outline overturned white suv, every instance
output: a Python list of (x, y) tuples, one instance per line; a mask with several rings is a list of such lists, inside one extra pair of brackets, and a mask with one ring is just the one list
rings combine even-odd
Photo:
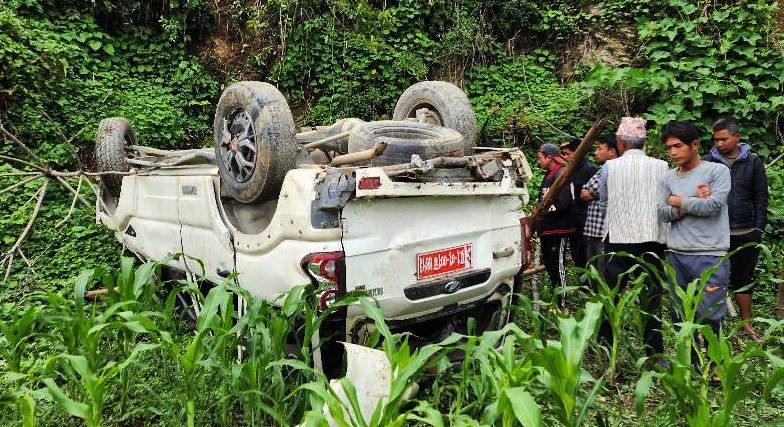
[[(220, 98), (214, 122), (215, 149), (164, 151), (137, 145), (131, 125), (123, 118), (105, 119), (100, 125), (95, 153), (98, 170), (126, 172), (103, 177), (97, 218), (114, 232), (123, 245), (142, 259), (161, 260), (179, 251), (188, 255), (170, 263), (169, 270), (184, 274), (201, 272), (203, 262), (207, 281), (218, 282), (235, 272), (238, 284), (257, 297), (271, 300), (294, 286), (311, 283), (319, 290), (323, 307), (346, 292), (363, 291), (376, 299), (392, 330), (406, 330), (429, 342), (464, 329), (468, 317), (475, 318), (479, 331), (501, 327), (508, 321), (508, 309), (515, 283), (531, 257), (530, 232), (522, 209), (529, 199), (525, 185), (532, 173), (521, 150), (475, 148), (476, 124), (468, 99), (458, 87), (445, 82), (423, 82), (413, 85), (400, 98), (391, 121), (369, 122), (348, 118), (329, 126), (295, 132), (292, 116), (284, 97), (271, 84), (241, 81), (228, 87)], [(358, 342), (368, 326), (358, 307), (339, 312), (327, 326), (343, 340)]]

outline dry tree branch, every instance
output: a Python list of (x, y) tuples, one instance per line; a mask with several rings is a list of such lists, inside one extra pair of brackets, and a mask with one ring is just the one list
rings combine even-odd
[[(0, 137), (10, 140), (18, 147), (28, 160), (12, 156), (0, 155), (0, 159), (24, 167), (32, 169), (27, 171), (11, 172), (2, 176), (18, 176), (23, 179), (1, 190), (0, 194), (13, 190), (40, 178), (45, 178), (43, 185), (33, 195), (30, 200), (37, 199), (35, 206), (25, 227), (10, 249), (0, 255), (0, 269), (5, 268), (5, 281), (9, 277), (17, 252), (30, 270), (34, 272), (32, 264), (21, 249), (21, 245), (25, 241), (39, 216), (50, 180), (56, 181), (73, 195), (71, 205), (65, 217), (54, 226), (58, 228), (72, 217), (77, 201), (89, 208), (95, 208), (81, 194), (83, 181), (89, 176), (99, 176), (104, 173), (97, 173), (85, 172), (77, 158), (79, 170), (75, 171), (58, 171), (53, 169), (40, 157), (0, 122)], [(72, 147), (71, 143), (84, 129), (68, 140), (61, 132), (64, 142)], [(76, 189), (65, 179), (70, 178), (79, 178), (78, 184)], [(88, 184), (94, 192), (95, 188)]]
[[(8, 257), (8, 263), (5, 272), (4, 277), (4, 281), (6, 281), (10, 275), (11, 269), (11, 268), (13, 264), (14, 257), (12, 252)], [(5, 257), (0, 263), (0, 267), (2, 266), (5, 261)]]
[(4, 155), (0, 155), (0, 159), (21, 164), (32, 167), (43, 173), (45, 173), (48, 171), (46, 169), (29, 162), (15, 157), (6, 156)]
[(66, 216), (60, 221), (55, 225), (55, 228), (59, 228), (62, 224), (68, 221), (72, 215), (77, 201), (77, 197), (80, 193), (82, 184), (84, 178), (80, 176), (79, 179), (76, 190), (76, 193), (72, 199), (72, 201)]
[(36, 175), (40, 174), (40, 172), (26, 171), (22, 171), (20, 172), (19, 172), (0, 173), (0, 177), (23, 176)]
[(0, 263), (2, 265), (8, 261), (8, 265), (4, 279), (7, 280), (10, 274), (11, 268), (13, 261), (14, 254), (28, 235), (33, 225), (39, 214), (47, 189), (49, 181), (45, 180), (37, 192), (37, 201), (34, 209), (27, 224), (12, 246), (4, 255)]
[(113, 171), (99, 172), (88, 172), (80, 170), (76, 171), (58, 171), (52, 170), (48, 175), (55, 177), (97, 177), (111, 175), (115, 176), (116, 175), (124, 176), (137, 174), (137, 172), (130, 171), (126, 172)]
[(98, 191), (96, 189), (96, 185), (95, 187), (92, 183), (88, 182), (88, 186), (91, 190), (95, 196), (97, 201), (98, 207), (105, 212), (110, 212), (109, 208), (108, 207), (100, 196)]
[(24, 179), (0, 190), (0, 194), (2, 194), (24, 185), (30, 182), (38, 179), (43, 177), (45, 176), (41, 173), (37, 173), (33, 176), (31, 176)]
[(32, 264), (29, 259), (25, 256), (24, 252), (22, 251), (20, 246), (20, 248), (17, 248), (17, 252), (30, 270), (33, 274), (36, 274)]
[(15, 135), (11, 133), (4, 127), (2, 122), (0, 122), (0, 132), (10, 139), (18, 145), (33, 159), (38, 162), (41, 167), (48, 169), (45, 162), (39, 157), (28, 147), (18, 139)]
[(82, 203), (86, 206), (88, 207), (92, 207), (92, 204), (91, 204), (84, 199), (78, 191), (77, 191), (61, 177), (57, 176), (53, 177), (64, 187), (68, 190)]

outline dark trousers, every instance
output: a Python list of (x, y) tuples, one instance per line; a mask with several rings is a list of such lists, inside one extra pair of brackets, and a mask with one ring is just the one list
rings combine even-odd
[(596, 268), (598, 273), (603, 276), (605, 275), (606, 259), (603, 255), (604, 251), (604, 243), (601, 237), (592, 237), (583, 235), (582, 238), (588, 260), (592, 260), (591, 264)]
[[(757, 246), (749, 246), (734, 252), (730, 257), (730, 286), (736, 294), (752, 294), (752, 288), (754, 281), (754, 275), (761, 249)], [(762, 237), (760, 232), (756, 230), (746, 234), (730, 236), (730, 253), (749, 243), (760, 243)]]
[[(566, 240), (568, 236), (560, 235), (541, 235), (540, 238), (542, 262), (548, 274), (551, 283), (555, 291), (565, 286), (565, 268), (564, 261)], [(564, 305), (565, 299), (562, 293), (558, 299), (560, 307)]]
[(579, 229), (574, 233), (568, 236), (569, 240), (570, 253), (575, 266), (582, 268), (587, 267), (588, 257), (588, 249), (585, 241), (583, 237), (582, 230)]
[[(633, 244), (617, 244), (606, 242), (605, 247), (605, 253), (624, 252), (640, 258), (657, 269), (658, 276), (653, 272), (649, 272), (643, 290), (640, 294), (641, 309), (644, 313), (644, 329), (643, 338), (646, 355), (650, 356), (663, 353), (663, 341), (661, 311), (662, 288), (660, 278), (664, 279), (662, 261), (666, 247), (663, 243), (649, 242)], [(609, 286), (613, 287), (621, 280), (621, 289), (625, 288), (628, 281), (633, 279), (643, 272), (639, 269), (630, 274), (623, 274), (638, 263), (633, 257), (617, 256), (610, 256), (607, 262), (605, 273), (605, 278)], [(609, 321), (604, 317), (599, 330), (599, 339), (610, 346), (614, 338)]]

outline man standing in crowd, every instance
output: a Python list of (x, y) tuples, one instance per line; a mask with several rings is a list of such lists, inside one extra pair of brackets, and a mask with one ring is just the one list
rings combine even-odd
[[(667, 228), (657, 215), (658, 184), (669, 168), (666, 162), (647, 156), (642, 150), (646, 141), (645, 119), (624, 116), (616, 133), (619, 158), (608, 161), (603, 165), (600, 180), (600, 202), (606, 205), (606, 215), (607, 239), (605, 243), (605, 253), (622, 252), (639, 257), (654, 265), (661, 265), (660, 259), (664, 253)], [(650, 356), (663, 352), (663, 338), (661, 328), (661, 285), (652, 273), (645, 281), (645, 288), (640, 295), (641, 308), (646, 314), (643, 339), (646, 353)], [(611, 255), (606, 266), (606, 278), (609, 286), (626, 286), (619, 282), (625, 272), (636, 264), (633, 258)], [(598, 336), (607, 344), (613, 339), (609, 322), (604, 318)]]
[[(601, 170), (598, 170), (582, 188), (580, 198), (588, 204), (586, 217), (583, 229), (583, 244), (586, 250), (587, 259), (595, 259), (594, 264), (600, 274), (604, 276), (606, 263), (604, 258), (599, 256), (603, 253), (604, 245), (603, 239), (606, 235), (605, 224), (605, 206), (598, 200), (601, 174)], [(606, 135), (598, 138), (598, 142), (594, 154), (597, 162), (603, 164), (618, 157), (615, 135)]]
[(730, 170), (732, 183), (728, 198), (730, 237), (729, 251), (738, 251), (730, 256), (730, 284), (734, 292), (744, 330), (751, 338), (758, 341), (761, 339), (750, 322), (752, 310), (752, 289), (754, 273), (761, 249), (755, 245), (736, 250), (747, 244), (757, 244), (761, 243), (767, 220), (768, 190), (766, 174), (764, 164), (750, 149), (749, 145), (740, 142), (741, 137), (737, 124), (729, 119), (722, 119), (713, 124), (713, 134), (714, 146), (702, 160), (725, 164)]
[[(574, 201), (572, 196), (573, 190), (568, 183), (561, 187), (552, 204), (544, 215), (538, 227), (540, 238), (542, 260), (554, 289), (559, 289), (565, 286), (564, 248), (566, 237), (576, 232), (569, 213)], [(558, 177), (563, 172), (565, 161), (556, 145), (548, 143), (543, 145), (538, 152), (538, 164), (545, 174), (540, 187), (539, 202), (543, 200)], [(563, 306), (564, 299), (563, 294), (559, 299), (559, 305)]]
[[(667, 261), (675, 269), (677, 285), (684, 290), (690, 282), (700, 278), (705, 271), (716, 269), (703, 286), (702, 299), (698, 307), (694, 321), (709, 325), (718, 337), (721, 320), (727, 313), (726, 299), (729, 276), (729, 264), (722, 259), (730, 245), (730, 235), (727, 199), (731, 185), (730, 171), (721, 164), (703, 161), (699, 156), (699, 133), (691, 123), (672, 122), (663, 130), (662, 138), (669, 156), (678, 167), (669, 171), (661, 181), (658, 208), (658, 213), (662, 220), (671, 224), (667, 239)], [(673, 300), (672, 317), (678, 322), (682, 317), (683, 305), (675, 291), (670, 293)], [(710, 195), (704, 196), (706, 186)]]
[[(570, 215), (576, 232), (569, 236), (569, 243), (572, 259), (577, 267), (583, 268), (586, 266), (588, 258), (586, 245), (582, 237), (583, 233), (583, 228), (587, 217), (588, 203), (580, 198), (579, 192), (584, 186), (598, 170), (597, 166), (585, 159), (583, 159), (579, 165), (575, 165), (575, 169), (571, 176), (572, 188), (575, 192), (572, 196), (575, 201), (570, 211)], [(567, 162), (571, 162), (574, 154), (581, 141), (579, 138), (570, 137), (565, 143), (561, 144), (561, 153)]]

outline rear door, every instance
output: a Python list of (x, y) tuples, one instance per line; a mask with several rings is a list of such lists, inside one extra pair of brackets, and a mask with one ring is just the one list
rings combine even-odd
[[(363, 290), (378, 299), (387, 319), (402, 319), (434, 312), (446, 306), (474, 301), (491, 294), (498, 285), (505, 281), (510, 282), (521, 266), (521, 245), (520, 218), (524, 197), (520, 194), (493, 194), (493, 183), (462, 183), (450, 185), (448, 189), (439, 184), (409, 184), (402, 185), (416, 185), (420, 196), (390, 197), (394, 190), (387, 189), (383, 198), (358, 191), (358, 197), (349, 201), (342, 211), (343, 243), (345, 254), (347, 290)], [(482, 191), (477, 185), (489, 187)]]
[(215, 184), (210, 174), (195, 175), (180, 176), (178, 181), (179, 197), (179, 219), (180, 223), (182, 248), (188, 270), (197, 275), (203, 274), (208, 279), (218, 283), (235, 270), (234, 259), (234, 250), (229, 231), (224, 224), (219, 212)]

